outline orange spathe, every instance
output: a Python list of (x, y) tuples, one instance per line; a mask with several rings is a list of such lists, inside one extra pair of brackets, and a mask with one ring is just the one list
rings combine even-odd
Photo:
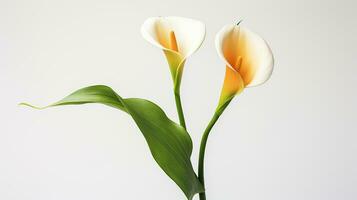
[(201, 22), (196, 20), (180, 17), (171, 16), (167, 17), (153, 17), (146, 20), (142, 26), (141, 31), (144, 38), (149, 42), (155, 46), (163, 50), (169, 65), (172, 78), (173, 78), (175, 90), (179, 90), (182, 75), (184, 66), (186, 59), (196, 52), (201, 45), (205, 37), (205, 25)]
[(254, 86), (264, 83), (270, 77), (273, 67), (273, 56), (269, 47), (265, 41), (261, 37), (247, 29), (239, 25), (227, 25), (216, 35), (216, 47), (219, 55), (226, 63), (226, 73), (220, 99), (219, 107), (242, 91), (245, 87)]

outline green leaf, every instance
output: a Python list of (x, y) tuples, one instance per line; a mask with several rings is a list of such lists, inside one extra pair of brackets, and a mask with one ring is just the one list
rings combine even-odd
[(56, 106), (92, 103), (99, 103), (113, 107), (128, 113), (132, 117), (143, 134), (147, 142), (151, 152), (154, 158), (158, 164), (163, 170), (181, 189), (189, 200), (196, 194), (205, 191), (202, 185), (199, 181), (193, 169), (190, 159), (192, 151), (192, 142), (190, 137), (185, 129), (168, 118), (161, 108), (148, 100), (136, 98), (131, 98), (123, 99), (110, 88), (106, 86), (98, 85), (84, 88), (77, 91), (57, 102), (46, 107), (40, 108), (24, 103), (21, 104), (40, 109)]

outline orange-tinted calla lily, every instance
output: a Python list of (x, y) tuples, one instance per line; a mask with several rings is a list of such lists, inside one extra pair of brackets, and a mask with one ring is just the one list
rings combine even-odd
[(264, 39), (262, 39), (259, 35), (240, 25), (227, 25), (222, 28), (216, 36), (216, 46), (218, 54), (226, 62), (226, 73), (220, 99), (219, 103), (219, 107), (223, 105), (228, 101), (232, 99), (235, 95), (240, 93), (246, 87), (256, 86), (262, 84), (270, 78), (273, 69), (274, 59), (270, 48)]
[(146, 20), (142, 26), (141, 31), (144, 38), (149, 42), (155, 46), (163, 50), (166, 56), (168, 63), (170, 67), (171, 74), (175, 85), (175, 89), (179, 89), (184, 64), (187, 58), (193, 54), (201, 45), (205, 37), (205, 25), (201, 22), (196, 20), (180, 17), (153, 17)]

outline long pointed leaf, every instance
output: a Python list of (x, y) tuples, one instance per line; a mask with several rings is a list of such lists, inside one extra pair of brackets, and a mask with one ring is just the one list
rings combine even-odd
[[(88, 87), (78, 90), (61, 100), (44, 108), (65, 105), (71, 105), (91, 103), (99, 103), (113, 107), (128, 113), (132, 117), (143, 134), (147, 142), (151, 152), (154, 158), (158, 164), (163, 170), (181, 189), (185, 194), (187, 198), (191, 200), (195, 194), (199, 193), (204, 191), (202, 184), (199, 181), (193, 169), (190, 159), (192, 151), (192, 142), (190, 137), (186, 130), (168, 118), (162, 109), (154, 103), (144, 99), (133, 98), (123, 99), (110, 88), (106, 86), (99, 85)], [(35, 108), (42, 109), (25, 103), (21, 103), (24, 105), (30, 106)]]

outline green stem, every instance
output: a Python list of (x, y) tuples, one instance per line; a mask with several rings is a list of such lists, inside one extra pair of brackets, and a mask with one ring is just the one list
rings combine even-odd
[[(209, 134), (211, 130), (221, 115), (230, 102), (232, 100), (228, 100), (225, 104), (217, 108), (211, 120), (205, 130), (202, 137), (201, 142), (199, 154), (198, 174), (198, 178), (199, 180), (205, 188), (204, 175), (204, 160), (206, 147)], [(200, 200), (206, 200), (206, 196), (205, 192), (199, 194)]]
[(175, 92), (175, 96), (176, 106), (179, 118), (180, 124), (185, 130), (186, 128), (185, 120), (184, 116), (181, 100), (180, 94), (179, 92)]

